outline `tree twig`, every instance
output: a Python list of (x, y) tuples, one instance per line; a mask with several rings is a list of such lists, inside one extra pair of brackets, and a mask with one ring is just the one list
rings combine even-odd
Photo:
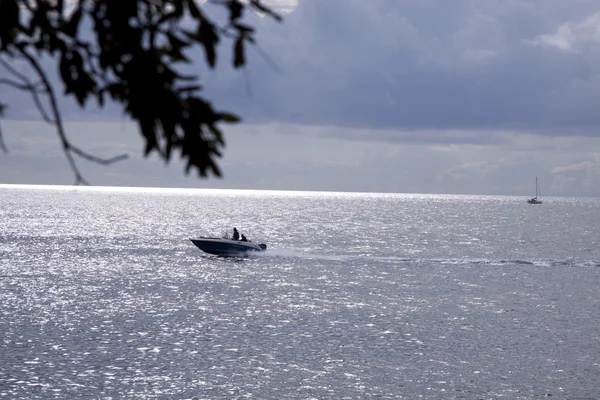
[(38, 85), (26, 83), (21, 83), (11, 80), (7, 78), (0, 78), (0, 84), (3, 84), (14, 87), (21, 90), (32, 91), (36, 91), (40, 94), (40, 89), (36, 87)]
[(27, 83), (28, 79), (28, 78), (10, 65), (10, 64), (1, 58), (0, 59), (0, 65), (1, 65), (12, 74), (21, 80)]
[(271, 66), (276, 73), (280, 73), (283, 71), (282, 70), (272, 58), (256, 43), (250, 43), (254, 46), (251, 46), (256, 50), (258, 54), (262, 56), (265, 61)]
[(104, 165), (119, 161), (128, 157), (126, 154), (114, 157), (110, 159), (101, 159), (91, 155), (72, 145), (66, 135), (59, 108), (53, 88), (44, 72), (39, 64), (33, 56), (26, 52), (24, 48), (18, 47), (20, 54), (27, 59), (40, 78), (42, 84), (45, 89), (45, 93), (48, 95), (52, 112), (54, 119), (52, 122), (56, 127), (65, 155), (76, 178), (75, 184), (90, 185), (82, 176), (74, 160), (73, 153), (85, 159)]
[(70, 150), (74, 153), (83, 158), (89, 161), (94, 162), (101, 165), (109, 165), (116, 162), (127, 159), (129, 155), (123, 154), (106, 159), (100, 158), (96, 156), (90, 154), (84, 151), (73, 145), (69, 145)]
[(0, 64), (11, 73), (25, 83), (19, 84), (13, 81), (4, 78), (0, 80), (0, 84), (4, 83), (18, 88), (22, 90), (25, 90), (30, 92), (33, 98), (34, 102), (44, 121), (51, 124), (56, 123), (48, 115), (48, 114), (43, 106), (38, 94), (40, 93), (47, 94), (43, 89), (38, 88), (38, 86), (42, 85), (42, 81), (35, 84), (31, 83), (29, 79), (25, 75), (20, 73), (6, 62), (0, 58)]
[(70, 145), (65, 133), (60, 112), (53, 89), (46, 75), (36, 60), (28, 53), (22, 47), (18, 47), (19, 51), (30, 63), (30, 64), (37, 73), (41, 80), (47, 92), (54, 117), (54, 124), (62, 144), (63, 150), (67, 159), (76, 178), (75, 184), (87, 184), (80, 173), (70, 150)]
[(0, 123), (0, 150), (1, 150), (6, 154), (8, 154), (8, 149), (5, 144), (3, 137), (2, 131), (2, 127)]
[(248, 70), (248, 68), (247, 66), (243, 66), (244, 79), (246, 84), (246, 90), (248, 98), (252, 98), (252, 88)]

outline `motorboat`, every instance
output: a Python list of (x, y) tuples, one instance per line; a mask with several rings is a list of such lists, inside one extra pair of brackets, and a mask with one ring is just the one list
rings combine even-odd
[(249, 241), (235, 240), (225, 237), (220, 238), (200, 237), (198, 239), (189, 239), (193, 244), (203, 251), (209, 254), (226, 257), (243, 257), (248, 256), (254, 252), (260, 252), (265, 251), (267, 247), (266, 244), (260, 244)]

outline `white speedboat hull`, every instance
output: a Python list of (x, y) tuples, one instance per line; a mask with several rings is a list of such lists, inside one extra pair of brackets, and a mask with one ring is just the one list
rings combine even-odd
[(260, 252), (265, 251), (267, 246), (264, 244), (259, 244), (247, 241), (235, 240), (224, 238), (215, 238), (202, 237), (195, 239), (190, 239), (191, 242), (203, 251), (209, 254), (228, 257), (242, 257), (247, 256), (255, 252)]

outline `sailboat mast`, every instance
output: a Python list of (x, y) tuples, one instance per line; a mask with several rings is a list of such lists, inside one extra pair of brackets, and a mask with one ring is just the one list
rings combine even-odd
[(539, 191), (538, 177), (536, 176), (535, 182), (536, 186), (535, 193), (535, 197), (533, 197), (527, 200), (528, 203), (531, 204), (542, 204), (541, 193), (540, 189)]

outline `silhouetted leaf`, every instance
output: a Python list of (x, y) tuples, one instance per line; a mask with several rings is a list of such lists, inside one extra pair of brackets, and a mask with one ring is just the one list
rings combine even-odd
[(162, 15), (156, 23), (156, 25), (160, 25), (164, 23), (169, 20), (175, 19), (178, 17), (176, 12), (174, 11), (175, 12), (166, 13)]
[(232, 23), (232, 27), (233, 26), (239, 31), (242, 33), (249, 33), (254, 32), (254, 28), (251, 27), (247, 25), (239, 23)]
[(176, 144), (175, 123), (170, 117), (168, 121), (164, 120), (161, 121), (163, 128), (163, 135), (166, 139), (165, 154), (165, 160), (167, 163), (170, 161), (172, 149), (174, 144)]
[(220, 113), (216, 113), (215, 115), (217, 119), (218, 120), (222, 120), (227, 122), (236, 123), (241, 121), (240, 117), (231, 113), (222, 112)]
[(189, 85), (191, 86), (186, 86), (178, 88), (177, 91), (179, 93), (192, 92), (197, 91), (202, 89), (202, 86), (198, 85)]
[(189, 62), (189, 59), (180, 51), (184, 48), (190, 45), (190, 43), (185, 41), (178, 38), (174, 35), (170, 33), (167, 34), (171, 49), (167, 53), (173, 61), (182, 61)]
[(202, 43), (203, 43), (208, 64), (212, 68), (214, 68), (216, 61), (216, 57), (215, 46), (218, 41), (218, 37), (215, 32), (214, 25), (206, 20), (203, 20), (200, 24), (199, 31)]
[(167, 33), (167, 36), (169, 39), (170, 44), (172, 48), (182, 49), (187, 47), (190, 46), (190, 43), (177, 37), (177, 36), (171, 33)]
[(200, 19), (202, 16), (201, 12), (200, 11), (195, 3), (195, 0), (187, 0), (187, 2), (188, 8), (192, 17), (196, 19)]
[(232, 22), (240, 18), (241, 18), (244, 7), (242, 3), (238, 0), (231, 0), (227, 2), (230, 12), (230, 22)]
[(61, 78), (64, 83), (66, 88), (64, 93), (68, 93), (68, 91), (72, 82), (70, 71), (70, 64), (71, 66), (69, 52), (65, 51), (61, 55), (59, 63), (59, 70)]
[(147, 141), (146, 144), (144, 152), (144, 156), (147, 157), (149, 153), (153, 150), (154, 147), (151, 142)]
[(151, 116), (146, 116), (139, 119), (139, 124), (142, 134), (146, 140), (146, 144), (144, 154), (145, 157), (147, 157), (151, 151), (157, 147), (157, 140), (154, 128), (154, 124)]
[(269, 8), (265, 6), (260, 3), (260, 0), (250, 0), (250, 4), (259, 10), (269, 15), (279, 22), (280, 22), (284, 19), (281, 16), (275, 13)]
[(240, 36), (236, 40), (234, 44), (234, 56), (233, 63), (235, 68), (238, 68), (244, 65), (245, 63), (244, 42), (244, 38)]
[(201, 42), (201, 36), (198, 30), (194, 31), (182, 30), (182, 33), (186, 36), (191, 40), (195, 42)]
[(10, 42), (12, 43), (16, 35), (16, 28), (18, 27), (20, 18), (20, 10), (16, 0), (0, 0), (0, 49), (5, 50)]
[(225, 146), (225, 142), (222, 133), (216, 126), (211, 124), (212, 125), (208, 125), (208, 127), (211, 132), (215, 137), (215, 139), (218, 143), (219, 145), (224, 146)]
[(66, 25), (64, 29), (65, 34), (69, 35), (70, 37), (74, 37), (77, 35), (77, 31), (82, 14), (82, 10), (79, 4), (76, 9), (73, 13), (70, 20), (69, 21)]
[(104, 91), (99, 91), (96, 93), (98, 105), (102, 108), (104, 105)]

